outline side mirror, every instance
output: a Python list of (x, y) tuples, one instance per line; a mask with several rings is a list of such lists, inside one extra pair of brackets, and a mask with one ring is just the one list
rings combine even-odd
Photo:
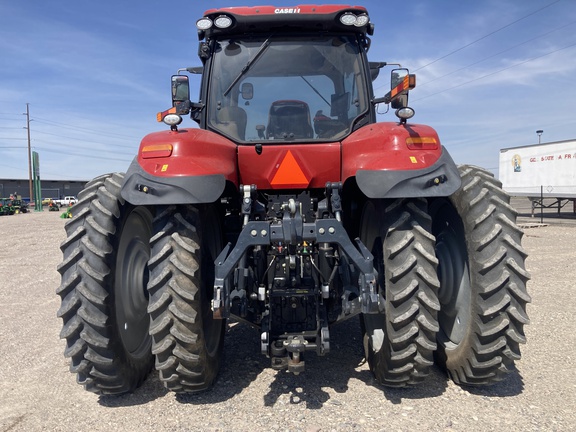
[(246, 100), (251, 100), (253, 97), (254, 90), (253, 85), (252, 83), (248, 83), (246, 82), (242, 84), (241, 89), (241, 94), (243, 99)]
[(391, 77), (391, 89), (384, 97), (372, 99), (372, 103), (375, 104), (383, 103), (387, 104), (391, 104), (392, 108), (397, 109), (407, 107), (409, 90), (415, 88), (416, 84), (416, 74), (409, 74), (408, 69), (401, 68), (392, 70)]
[(190, 95), (189, 80), (188, 76), (182, 75), (173, 75), (171, 78), (172, 106), (176, 109), (176, 114), (180, 115), (184, 115), (190, 113)]
[[(410, 75), (408, 69), (402, 68), (391, 70), (391, 90), (394, 91), (398, 86), (402, 86), (406, 77)], [(397, 109), (404, 108), (408, 106), (408, 90), (402, 90), (396, 98), (392, 99), (391, 106), (393, 109)]]
[(398, 69), (393, 69), (391, 72), (391, 89), (393, 89), (403, 82), (404, 78), (409, 74), (408, 69), (404, 68), (396, 68)]
[(188, 76), (182, 75), (173, 75), (171, 79), (172, 102), (172, 106), (176, 107), (178, 105), (182, 103), (190, 100), (190, 95), (189, 80)]

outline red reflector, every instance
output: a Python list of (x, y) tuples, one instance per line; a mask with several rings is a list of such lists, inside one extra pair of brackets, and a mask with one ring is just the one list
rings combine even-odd
[(288, 151), (281, 162), (279, 167), (271, 181), (270, 184), (275, 187), (296, 188), (307, 187), (310, 181), (306, 176), (290, 151)]
[(432, 150), (438, 148), (438, 143), (435, 137), (410, 137), (406, 139), (406, 144), (409, 149), (413, 150), (426, 149)]
[(172, 153), (173, 147), (171, 144), (158, 144), (145, 146), (141, 149), (141, 154), (144, 159), (155, 158), (169, 157)]

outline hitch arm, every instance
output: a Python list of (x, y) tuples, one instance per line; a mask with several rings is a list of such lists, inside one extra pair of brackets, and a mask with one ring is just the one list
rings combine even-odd
[(215, 318), (221, 319), (229, 317), (229, 289), (225, 284), (227, 279), (249, 247), (253, 246), (270, 244), (270, 226), (268, 222), (256, 221), (251, 221), (246, 224), (241, 232), (234, 248), (230, 253), (231, 245), (229, 242), (215, 260), (215, 270), (214, 293), (212, 304), (212, 310)]

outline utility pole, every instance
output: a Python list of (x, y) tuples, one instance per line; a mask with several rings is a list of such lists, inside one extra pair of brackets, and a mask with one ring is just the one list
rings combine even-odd
[(29, 107), (29, 103), (26, 103), (26, 113), (25, 113), (27, 120), (27, 127), (26, 125), (27, 133), (28, 148), (29, 178), (29, 199), (31, 203), (33, 196), (33, 190), (32, 167), (31, 147), (30, 128), (30, 122)]

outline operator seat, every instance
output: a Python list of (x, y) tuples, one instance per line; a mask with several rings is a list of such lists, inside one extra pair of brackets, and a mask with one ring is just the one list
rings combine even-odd
[(225, 106), (217, 110), (216, 116), (219, 130), (227, 135), (240, 140), (245, 140), (245, 135), (247, 123), (247, 115), (245, 110), (237, 106)]
[(309, 107), (306, 102), (295, 100), (282, 100), (273, 102), (270, 108), (268, 124), (266, 131), (266, 139), (300, 139), (313, 138), (314, 131), (312, 127)]

